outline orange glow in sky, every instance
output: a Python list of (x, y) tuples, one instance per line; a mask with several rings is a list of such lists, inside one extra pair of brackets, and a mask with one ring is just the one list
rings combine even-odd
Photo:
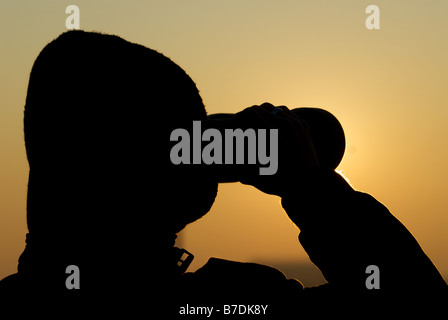
[[(381, 30), (368, 30), (365, 25), (367, 1), (334, 1), (311, 0), (303, 1), (227, 1), (218, 3), (209, 1), (85, 1), (78, 1), (81, 29), (116, 34), (130, 41), (139, 43), (162, 52), (184, 68), (196, 83), (209, 113), (235, 112), (252, 105), (267, 102), (292, 108), (304, 106), (322, 107), (336, 115), (344, 127), (347, 143), (346, 153), (339, 167), (355, 189), (371, 194), (386, 206), (413, 234), (444, 277), (448, 278), (448, 89), (447, 1), (374, 1), (381, 10)], [(17, 260), (25, 245), (26, 223), (26, 197), (28, 168), (23, 139), (23, 112), (29, 75), (33, 63), (41, 49), (65, 30), (66, 8), (70, 1), (7, 1), (0, 2), (0, 279), (16, 271)], [(201, 266), (211, 256), (242, 261), (255, 261), (279, 266), (288, 262), (308, 262), (308, 257), (297, 241), (298, 231), (281, 208), (279, 197), (264, 195), (253, 187), (232, 183), (221, 185), (214, 207), (208, 215), (187, 227), (180, 235), (181, 244), (196, 256), (192, 270)], [(67, 61), (67, 73), (70, 73), (70, 61)]]

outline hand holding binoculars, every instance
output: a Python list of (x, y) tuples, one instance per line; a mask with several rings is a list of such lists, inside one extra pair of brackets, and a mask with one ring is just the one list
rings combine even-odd
[[(345, 137), (343, 129), (337, 118), (328, 111), (318, 108), (296, 108), (288, 111), (289, 117), (292, 115), (298, 118), (300, 124), (305, 123), (308, 131), (306, 137), (299, 137), (299, 139), (289, 141), (291, 146), (290, 151), (280, 150), (279, 157), (288, 156), (294, 157), (293, 154), (310, 152), (308, 148), (303, 148), (303, 143), (304, 139), (310, 139), (317, 159), (319, 168), (327, 170), (335, 170), (341, 161), (345, 150)], [(294, 125), (292, 121), (281, 122), (275, 120), (281, 118), (281, 112), (284, 112), (284, 107), (274, 107), (269, 105), (270, 108), (266, 108), (260, 113), (247, 114), (243, 117), (244, 111), (235, 114), (225, 113), (212, 114), (208, 116), (208, 127), (217, 129), (222, 132), (231, 129), (240, 129), (244, 130), (251, 127), (252, 122), (260, 128), (260, 124), (266, 124), (266, 129), (277, 127), (279, 131), (287, 132), (292, 128), (282, 128), (282, 125)], [(255, 174), (254, 168), (258, 165), (244, 163), (246, 164), (235, 164), (219, 166), (217, 170), (218, 182), (233, 182), (240, 181), (245, 177)], [(283, 145), (281, 140), (286, 137), (280, 133), (278, 145)], [(297, 148), (291, 151), (296, 141), (297, 143)], [(281, 167), (283, 159), (278, 159)], [(272, 110), (267, 115), (265, 110)], [(258, 142), (256, 147), (260, 148), (260, 142)], [(296, 166), (304, 166), (300, 162)], [(296, 130), (296, 132), (303, 132), (303, 130)], [(271, 148), (270, 152), (276, 151)], [(251, 146), (246, 146), (246, 150)]]

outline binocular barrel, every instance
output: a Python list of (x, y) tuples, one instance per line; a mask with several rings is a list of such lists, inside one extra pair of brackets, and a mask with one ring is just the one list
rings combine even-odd
[[(308, 125), (311, 138), (320, 167), (324, 169), (335, 170), (341, 161), (343, 157), (345, 149), (345, 135), (342, 126), (336, 117), (328, 111), (318, 108), (296, 108), (291, 110), (293, 114), (300, 118)], [(218, 182), (237, 182), (242, 173), (245, 174), (244, 170), (251, 170), (251, 165), (246, 165), (235, 167), (239, 165), (226, 165), (218, 170)], [(216, 128), (222, 131), (226, 129), (236, 129), (236, 125), (234, 120), (235, 114), (225, 113), (213, 114), (208, 116), (208, 120), (210, 128)]]

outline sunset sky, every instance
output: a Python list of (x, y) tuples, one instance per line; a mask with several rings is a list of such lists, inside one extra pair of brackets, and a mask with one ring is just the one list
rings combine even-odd
[[(0, 279), (16, 271), (18, 258), (25, 246), (26, 222), (26, 196), (28, 169), (23, 138), (23, 112), (30, 69), (38, 54), (47, 43), (65, 31), (66, 7), (71, 4), (79, 5), (81, 29), (116, 34), (129, 41), (139, 43), (163, 53), (181, 66), (196, 83), (209, 113), (235, 112), (252, 105), (267, 102), (290, 107), (311, 106), (324, 108), (337, 116), (344, 128), (347, 141), (346, 153), (339, 168), (355, 189), (369, 193), (385, 205), (413, 234), (446, 279), (448, 275), (448, 21), (448, 2), (443, 0), (422, 1), (411, 0), (379, 1), (348, 0), (338, 1), (311, 0), (141, 1), (30, 1), (2, 0), (0, 4)], [(309, 259), (297, 240), (299, 230), (290, 222), (280, 205), (279, 197), (265, 195), (252, 187), (233, 183), (220, 186), (216, 203), (209, 214), (183, 231), (180, 237), (184, 247), (196, 256), (191, 270), (198, 268), (212, 256), (233, 260), (261, 262), (280, 267), (286, 263), (308, 263)], [(380, 30), (367, 30), (365, 8), (372, 3), (380, 8)], [(70, 74), (70, 60), (65, 66)]]

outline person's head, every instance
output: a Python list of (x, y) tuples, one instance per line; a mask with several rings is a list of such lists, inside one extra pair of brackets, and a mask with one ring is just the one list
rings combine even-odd
[(63, 34), (45, 47), (36, 60), (31, 73), (25, 109), (24, 125), (26, 149), (30, 167), (30, 177), (28, 195), (28, 226), (32, 236), (81, 243), (99, 239), (120, 243), (136, 242), (140, 244), (154, 235), (159, 236), (165, 233), (176, 233), (188, 223), (198, 219), (210, 209), (217, 192), (217, 183), (206, 167), (196, 165), (177, 167), (170, 163), (170, 132), (177, 127), (191, 127), (193, 120), (206, 120), (206, 111), (195, 84), (181, 68), (165, 56), (144, 46), (128, 42), (116, 36), (78, 31), (71, 31)]

